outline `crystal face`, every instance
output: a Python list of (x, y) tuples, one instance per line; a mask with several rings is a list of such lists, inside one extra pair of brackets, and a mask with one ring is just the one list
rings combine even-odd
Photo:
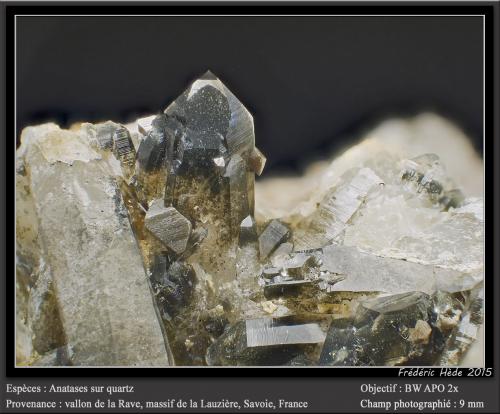
[[(431, 138), (408, 139), (405, 134), (420, 130), (418, 125), (382, 130), (346, 151), (313, 176), (314, 182), (299, 178), (286, 190), (286, 180), (275, 183), (264, 198), (265, 181), (255, 184), (255, 174), (262, 175), (267, 158), (255, 147), (253, 116), (221, 81), (209, 71), (195, 81), (161, 113), (141, 118), (128, 126), (115, 123), (86, 124), (64, 131), (52, 123), (24, 129), (16, 161), (16, 361), (18, 365), (139, 366), (336, 366), (457, 365), (481, 337), (484, 302), (484, 227), (482, 194), (471, 191), (471, 174), (464, 178), (457, 169), (447, 170), (451, 148), (463, 165), (477, 165), (459, 137), (442, 152)], [(426, 121), (445, 138), (447, 129), (432, 119)], [(277, 207), (288, 197), (293, 201), (281, 209)], [(301, 201), (290, 197), (302, 192), (306, 195)], [(255, 202), (255, 189), (261, 188), (261, 196)]]
[(145, 216), (145, 227), (159, 239), (165, 246), (169, 248), (175, 253), (180, 254), (184, 252), (186, 248), (188, 239), (191, 232), (191, 222), (181, 214), (173, 207), (164, 207), (163, 200), (154, 200)]

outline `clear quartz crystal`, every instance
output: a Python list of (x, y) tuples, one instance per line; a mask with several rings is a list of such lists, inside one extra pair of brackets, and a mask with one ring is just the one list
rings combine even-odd
[[(55, 324), (59, 319), (64, 343), (53, 343), (58, 346), (66, 345), (72, 349), (71, 365), (170, 365), (170, 357), (156, 313), (141, 258), (120, 192), (118, 181), (114, 176), (112, 166), (75, 133), (55, 129), (33, 136), (23, 134), (21, 152), (29, 187), (28, 196), (32, 198), (38, 223), (38, 264), (44, 263), (46, 273), (38, 277), (39, 287), (42, 278), (47, 279), (49, 293), (55, 296), (57, 305), (44, 310), (47, 320)], [(33, 289), (28, 301), (39, 301), (38, 295)], [(38, 353), (49, 349), (38, 346)]]

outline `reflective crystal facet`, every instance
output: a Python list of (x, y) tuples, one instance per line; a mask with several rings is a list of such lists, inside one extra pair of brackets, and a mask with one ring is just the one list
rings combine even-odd
[(145, 226), (150, 231), (168, 247), (176, 253), (181, 254), (186, 248), (191, 231), (191, 222), (181, 214), (173, 207), (163, 207), (163, 200), (155, 200), (150, 207), (145, 218)]
[(261, 260), (267, 258), (278, 246), (280, 244), (288, 238), (290, 234), (288, 227), (282, 223), (278, 220), (272, 220), (260, 235), (259, 238), (259, 248)]
[(227, 329), (209, 348), (207, 354), (207, 364), (212, 365), (281, 365), (294, 358), (308, 345), (321, 344), (325, 339), (325, 334), (318, 323), (300, 323), (294, 317), (276, 318), (266, 318), (241, 321)]

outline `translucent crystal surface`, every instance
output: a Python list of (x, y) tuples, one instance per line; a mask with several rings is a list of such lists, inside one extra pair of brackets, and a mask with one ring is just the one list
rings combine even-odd
[[(38, 223), (36, 240), (38, 252), (31, 252), (29, 260), (45, 274), (39, 276), (36, 290), (30, 289), (28, 301), (34, 306), (42, 307), (48, 324), (61, 323), (49, 330), (53, 336), (59, 328), (63, 338), (53, 342), (53, 346), (67, 345), (72, 351), (71, 365), (169, 365), (169, 355), (151, 296), (142, 261), (112, 167), (77, 134), (54, 127), (44, 133), (31, 136), (30, 131), (23, 133), (20, 163), (24, 166), (29, 187), (23, 197), (25, 201), (33, 203)], [(47, 278), (47, 293), (56, 297), (55, 306), (50, 304), (48, 296), (40, 297), (37, 292), (41, 287), (42, 278)], [(37, 343), (42, 337), (33, 343), (38, 354), (51, 351)]]
[(459, 133), (430, 116), (385, 124), (329, 163), (325, 161), (308, 176), (295, 179), (269, 179), (257, 184), (258, 202), (255, 214), (255, 174), (261, 175), (267, 159), (255, 146), (253, 118), (245, 106), (209, 71), (196, 80), (161, 113), (146, 116), (127, 126), (115, 123), (83, 124), (67, 132), (52, 124), (25, 129), (17, 155), (16, 176), (16, 362), (25, 365), (268, 365), (272, 366), (447, 365), (460, 364), (470, 347), (481, 340), (484, 299), (484, 226), (480, 163)]

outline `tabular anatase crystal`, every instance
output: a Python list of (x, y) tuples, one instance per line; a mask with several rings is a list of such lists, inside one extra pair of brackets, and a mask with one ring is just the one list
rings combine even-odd
[(251, 168), (256, 174), (260, 176), (262, 173), (264, 169), (267, 160), (266, 158), (258, 148), (254, 148), (254, 150), (251, 155), (250, 158), (250, 164)]
[(289, 237), (290, 233), (289, 228), (278, 220), (272, 220), (261, 233), (258, 240), (259, 242), (259, 249), (261, 261), (265, 259), (284, 241)]
[(281, 365), (306, 352), (313, 352), (314, 345), (323, 343), (325, 334), (319, 323), (301, 320), (294, 317), (286, 317), (282, 318), (265, 318), (240, 321), (230, 327), (208, 348), (206, 360), (209, 365)]
[(150, 207), (146, 215), (145, 222), (146, 228), (150, 231), (168, 247), (174, 252), (180, 254), (185, 251), (191, 231), (191, 222), (181, 214), (173, 207), (163, 207), (163, 200), (156, 200)]

